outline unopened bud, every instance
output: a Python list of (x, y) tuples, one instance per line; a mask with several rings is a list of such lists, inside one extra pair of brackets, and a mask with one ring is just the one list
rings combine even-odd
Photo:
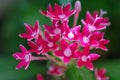
[(74, 27), (77, 23), (78, 19), (81, 9), (81, 2), (78, 0), (75, 2), (74, 10), (76, 10), (76, 12), (74, 16), (74, 20), (73, 25)]
[(75, 2), (74, 10), (75, 8), (76, 12), (80, 12), (81, 10), (81, 2), (78, 0)]

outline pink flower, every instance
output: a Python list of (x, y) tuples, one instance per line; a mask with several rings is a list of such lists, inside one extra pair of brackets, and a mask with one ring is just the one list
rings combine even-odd
[(37, 80), (44, 80), (42, 75), (41, 74), (37, 74)]
[(88, 11), (87, 10), (86, 18), (85, 22), (83, 19), (82, 22), (84, 25), (85, 26), (87, 26), (90, 32), (93, 31), (106, 29), (106, 27), (110, 25), (110, 21), (109, 23), (108, 18), (103, 18), (101, 15), (100, 17), (97, 11), (96, 11), (92, 14)]
[(77, 43), (73, 43), (69, 44), (64, 40), (62, 39), (60, 42), (60, 44), (61, 50), (59, 50), (55, 51), (55, 55), (61, 57), (64, 62), (67, 63), (69, 62), (71, 58), (75, 58), (77, 56), (75, 54), (78, 47), (78, 44)]
[(33, 39), (36, 39), (37, 38), (40, 31), (39, 30), (39, 22), (37, 20), (34, 26), (34, 28), (30, 25), (29, 24), (25, 24), (26, 29), (26, 33), (19, 34), (19, 35), (21, 38), (25, 38), (29, 41)]
[(79, 40), (82, 47), (88, 46), (90, 41), (89, 40), (89, 36), (90, 34), (88, 28), (85, 26), (84, 26), (81, 33), (77, 35), (79, 35)]
[(17, 52), (13, 54), (13, 57), (17, 59), (15, 60), (21, 60), (17, 66), (16, 65), (16, 69), (18, 69), (22, 67), (26, 67), (24, 68), (27, 69), (30, 63), (32, 55), (31, 57), (31, 55), (29, 51), (27, 51), (27, 49), (22, 45), (20, 45), (20, 48), (22, 52)]
[(107, 69), (103, 68), (99, 70), (97, 69), (95, 69), (95, 74), (96, 80), (109, 80), (109, 78), (110, 77), (106, 76), (106, 70)]
[(44, 27), (49, 33), (53, 35), (57, 35), (60, 34), (60, 35), (64, 33), (65, 29), (66, 26), (64, 25), (68, 22), (61, 23), (60, 21), (53, 20), (53, 25), (52, 26), (44, 25)]
[(64, 7), (65, 6), (60, 6), (57, 4), (55, 4), (53, 8), (50, 4), (48, 7), (48, 10), (46, 11), (41, 10), (41, 13), (46, 16), (52, 19), (53, 20), (59, 20), (66, 21), (71, 15), (75, 13), (75, 10), (70, 10), (70, 4), (68, 4)]
[(103, 31), (102, 33), (100, 32), (94, 32), (94, 33), (90, 35), (89, 39), (90, 41), (90, 45), (91, 43), (92, 47), (99, 48), (105, 51), (107, 51), (108, 50), (106, 46), (110, 41), (105, 39), (103, 39), (104, 35)]
[(45, 46), (46, 44), (45, 39), (44, 41), (40, 35), (39, 35), (37, 39), (36, 38), (35, 42), (31, 41), (28, 42), (28, 45), (32, 48), (28, 51), (32, 52), (36, 52), (37, 54), (44, 53)]
[(45, 52), (48, 52), (50, 50), (57, 50), (58, 48), (57, 41), (59, 40), (60, 36), (59, 34), (54, 36), (50, 36), (50, 35), (46, 30), (45, 33), (45, 39), (46, 43), (45, 48)]
[(53, 64), (51, 65), (50, 65), (47, 73), (50, 75), (57, 76), (62, 76), (63, 75), (65, 70), (63, 66), (58, 66)]
[(82, 52), (77, 51), (79, 52), (77, 52), (79, 60), (78, 58), (78, 61), (77, 66), (79, 67), (86, 66), (89, 70), (93, 70), (94, 68), (92, 62), (92, 61), (96, 60), (101, 56), (95, 53), (91, 53), (90, 55), (90, 51), (89, 46), (88, 46), (84, 48)]
[(69, 27), (67, 28), (65, 33), (63, 37), (66, 39), (71, 40), (78, 40), (79, 39), (78, 35), (79, 37), (80, 31), (81, 26), (79, 25), (77, 26), (76, 26), (71, 29)]
[(82, 33), (80, 33), (79, 37), (80, 43), (83, 47), (88, 46), (89, 46), (93, 48), (97, 48), (98, 49), (99, 48), (106, 51), (108, 50), (106, 47), (106, 45), (111, 41), (104, 39), (104, 32), (100, 33), (102, 32), (95, 32), (89, 33), (88, 28), (86, 27), (84, 27)]

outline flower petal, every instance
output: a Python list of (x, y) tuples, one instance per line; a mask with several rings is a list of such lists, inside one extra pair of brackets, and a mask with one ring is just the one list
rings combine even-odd
[(85, 64), (88, 69), (92, 71), (94, 70), (94, 67), (92, 63), (90, 62), (88, 62)]
[(100, 55), (99, 55), (95, 53), (91, 53), (89, 56), (90, 60), (93, 61), (98, 59), (99, 57), (100, 59)]

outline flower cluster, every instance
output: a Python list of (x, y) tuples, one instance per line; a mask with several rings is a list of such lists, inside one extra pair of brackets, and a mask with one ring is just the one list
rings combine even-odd
[[(51, 65), (50, 65), (49, 69), (48, 74), (57, 76), (63, 75), (67, 65), (71, 60), (72, 59), (76, 60), (77, 67), (79, 68), (83, 66), (86, 66), (88, 69), (93, 71), (94, 69), (93, 63), (92, 62), (96, 60), (100, 57), (100, 55), (96, 53), (90, 52), (92, 49), (100, 49), (106, 51), (108, 50), (106, 46), (110, 41), (106, 39), (104, 39), (104, 34), (105, 34), (102, 30), (107, 28), (110, 24), (108, 18), (104, 18), (103, 16), (105, 12), (103, 11), (100, 12), (96, 11), (92, 14), (88, 11), (87, 11), (85, 20), (82, 19), (83, 27), (80, 26), (82, 25), (78, 25), (76, 24), (81, 10), (81, 5), (79, 1), (76, 1), (75, 6), (76, 7), (72, 10), (70, 10), (70, 4), (68, 4), (65, 6), (60, 6), (57, 4), (53, 5), (55, 6), (53, 7), (50, 5), (49, 4), (47, 11), (41, 10), (40, 13), (50, 18), (52, 25), (43, 25), (43, 26), (45, 30), (43, 32), (41, 29), (39, 25), (39, 21), (37, 20), (34, 25), (35, 26), (28, 25), (30, 24), (25, 24), (25, 26), (26, 32), (19, 35), (19, 37), (27, 39), (30, 49), (27, 50), (23, 45), (20, 45), (21, 52), (14, 53), (13, 56), (15, 58), (18, 60), (20, 60), (20, 62), (16, 67), (16, 69), (23, 67), (26, 69), (27, 69), (31, 61), (36, 60), (48, 60), (48, 59), (56, 63)], [(70, 26), (69, 25), (69, 17), (74, 14), (74, 22), (72, 27)], [(43, 55), (38, 57), (31, 55), (36, 53), (38, 55)], [(48, 52), (52, 52), (52, 55), (48, 54)]]
[(109, 78), (110, 77), (106, 76), (106, 69), (104, 68), (100, 68), (102, 69), (97, 70), (99, 69), (95, 69), (95, 74), (96, 80), (109, 80)]

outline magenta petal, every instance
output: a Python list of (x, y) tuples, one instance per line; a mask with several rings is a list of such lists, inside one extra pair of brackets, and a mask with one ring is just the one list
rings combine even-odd
[(25, 62), (25, 65), (24, 66), (26, 70), (29, 66), (30, 62)]
[(101, 69), (97, 72), (101, 75), (102, 75), (106, 74), (106, 69), (104, 68)]
[(72, 10), (68, 12), (67, 15), (68, 17), (75, 13), (76, 11), (77, 10)]
[(94, 19), (89, 11), (87, 11), (86, 16), (86, 22), (90, 22), (91, 23)]
[(99, 42), (102, 44), (106, 44), (110, 43), (110, 40), (103, 40)]
[(63, 8), (63, 12), (66, 13), (70, 10), (70, 3), (69, 3)]
[(55, 9), (57, 14), (62, 14), (62, 7), (57, 4), (55, 4)]
[(99, 45), (99, 47), (97, 47), (105, 51), (108, 51), (108, 48), (107, 47), (103, 45)]
[(94, 61), (95, 60), (96, 60), (101, 57), (100, 56), (100, 55), (93, 53), (89, 55), (90, 60)]
[(26, 63), (24, 60), (21, 60), (16, 67), (16, 69), (19, 69), (27, 64)]
[(79, 25), (72, 28), (73, 33), (74, 32), (80, 32), (81, 26)]
[(79, 68), (83, 66), (84, 66), (84, 62), (82, 60), (78, 60), (77, 65)]
[(83, 36), (88, 36), (89, 35), (89, 31), (88, 26), (84, 26), (82, 32)]
[(20, 36), (18, 37), (24, 38), (28, 38), (28, 39), (32, 38), (31, 35), (30, 35), (27, 33), (23, 33), (18, 35)]
[(70, 60), (70, 58), (64, 57), (63, 60), (66, 64), (68, 64)]
[(58, 56), (63, 56), (63, 52), (60, 50), (56, 51), (55, 50), (55, 55)]
[(13, 54), (13, 57), (17, 59), (16, 60), (20, 59), (24, 59), (24, 54), (21, 53), (21, 52), (17, 52)]
[(40, 28), (39, 23), (39, 22), (38, 19), (34, 25), (35, 32), (38, 34), (39, 32), (39, 26)]
[(49, 33), (53, 34), (53, 32), (54, 28), (50, 26), (46, 25), (44, 25), (44, 27)]
[(94, 67), (92, 63), (90, 62), (88, 62), (85, 64), (88, 69), (92, 71), (94, 70)]
[(94, 11), (93, 16), (94, 17), (98, 16), (99, 12), (98, 11)]
[(47, 14), (47, 12), (46, 11), (40, 10), (40, 13), (46, 16)]
[(68, 47), (68, 43), (64, 40), (63, 39), (60, 41), (60, 45), (62, 49), (64, 49)]
[(84, 53), (82, 54), (88, 55), (90, 51), (89, 47), (90, 48), (91, 47), (87, 46), (85, 47), (84, 48), (82, 53)]
[(34, 49), (38, 47), (38, 46), (35, 42), (31, 41), (29, 41), (28, 44), (30, 47)]
[(31, 25), (27, 24), (25, 24), (26, 31), (31, 34), (32, 34), (34, 30), (33, 29)]
[(43, 38), (39, 35), (37, 39), (34, 41), (37, 42), (35, 43), (42, 44), (43, 39), (41, 39)]
[(21, 51), (24, 53), (28, 53), (27, 49), (21, 44), (20, 47)]
[(37, 74), (37, 80), (44, 80), (41, 74)]
[(54, 50), (58, 49), (58, 45), (54, 43), (54, 46), (51, 48)]
[(46, 30), (45, 32), (45, 36), (46, 40), (51, 40), (51, 38), (48, 32)]
[(59, 40), (60, 36), (59, 34), (53, 37), (53, 41), (56, 42)]
[(71, 50), (73, 51), (77, 50), (78, 47), (78, 43), (74, 43), (70, 45)]

